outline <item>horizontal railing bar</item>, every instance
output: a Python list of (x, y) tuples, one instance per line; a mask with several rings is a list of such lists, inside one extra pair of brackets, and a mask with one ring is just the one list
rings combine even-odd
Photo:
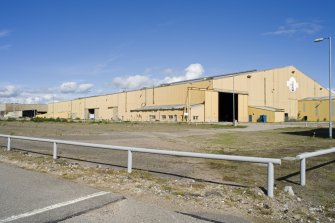
[(20, 136), (6, 135), (0, 134), (0, 137), (10, 138), (17, 139), (35, 141), (48, 142), (52, 143), (55, 142), (59, 144), (74, 145), (78, 146), (91, 147), (105, 149), (128, 151), (144, 153), (157, 154), (177, 156), (185, 157), (202, 158), (235, 161), (249, 162), (258, 163), (265, 163), (282, 164), (280, 159), (269, 158), (253, 157), (243, 156), (231, 155), (211, 154), (201, 153), (187, 152), (167, 150), (154, 149), (140, 148), (129, 147), (119, 146), (100, 144), (89, 143), (69, 141), (64, 140), (50, 139), (39, 138)]
[(335, 147), (332, 147), (334, 148), (320, 150), (312, 152), (304, 153), (300, 154), (296, 156), (296, 159), (300, 160), (302, 159), (309, 158), (317, 156), (326, 155), (324, 154), (334, 153), (335, 151)]

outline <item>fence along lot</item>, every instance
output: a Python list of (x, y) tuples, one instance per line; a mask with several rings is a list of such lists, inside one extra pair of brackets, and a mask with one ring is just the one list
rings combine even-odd
[[(15, 135), (26, 135), (34, 137), (53, 138), (97, 143), (146, 148), (155, 148), (184, 151), (201, 152), (247, 156), (255, 156), (277, 158), (289, 157), (293, 158), (298, 154), (335, 146), (335, 140), (330, 141), (326, 136), (328, 136), (328, 129), (320, 128), (291, 127), (284, 128), (285, 124), (278, 126), (282, 129), (274, 129), (277, 125), (263, 125), (255, 125), (259, 131), (255, 131), (253, 125), (247, 128), (231, 129), (217, 128), (217, 126), (203, 125), (196, 126), (148, 123), (128, 123), (102, 124), (80, 123), (43, 123), (21, 122), (1, 122), (1, 133)], [(238, 162), (182, 157), (164, 156), (152, 154), (134, 153), (132, 158), (136, 169), (148, 170), (152, 173), (162, 173), (168, 176), (187, 178), (223, 185), (242, 185), (250, 188), (266, 186), (266, 169), (263, 164), (253, 164), (245, 162)], [(334, 162), (335, 158), (334, 154), (308, 159), (307, 173), (308, 187), (299, 187), (299, 161), (282, 160), (282, 165), (275, 167), (276, 185), (276, 192), (281, 192), (286, 185), (292, 185), (294, 191), (304, 199), (320, 205), (326, 205), (332, 203), (335, 198), (333, 192)], [(62, 157), (74, 160), (76, 156), (83, 161), (89, 161), (88, 165), (105, 164), (111, 166), (127, 168), (127, 152), (122, 151), (98, 149), (88, 147), (84, 149), (74, 146), (58, 144), (57, 146)], [(52, 155), (52, 144), (45, 142), (33, 142), (13, 139), (12, 146), (17, 149), (25, 149), (30, 151)], [(0, 137), (0, 141), (3, 146), (7, 143), (7, 139)]]
[(320, 150), (316, 151), (307, 153), (303, 153), (296, 156), (296, 159), (299, 160), (300, 160), (300, 184), (301, 186), (305, 186), (306, 184), (306, 160), (307, 158), (311, 158), (328, 154), (333, 153), (335, 153), (335, 148), (332, 148), (328, 149)]
[(22, 136), (0, 135), (0, 137), (7, 138), (7, 150), (10, 151), (11, 147), (11, 143), (12, 139), (16, 139), (32, 141), (45, 142), (49, 142), (53, 144), (53, 159), (57, 159), (57, 144), (73, 145), (77, 146), (88, 147), (92, 147), (102, 149), (118, 150), (127, 151), (128, 155), (128, 160), (127, 165), (128, 173), (131, 173), (133, 164), (132, 154), (135, 152), (144, 153), (166, 155), (198, 158), (213, 159), (222, 160), (237, 161), (267, 164), (267, 194), (269, 197), (273, 197), (274, 179), (274, 164), (282, 164), (280, 159), (267, 158), (244, 156), (222, 155), (200, 153), (184, 152), (179, 151), (163, 150), (140, 148), (127, 147), (108, 145), (88, 143), (68, 141), (63, 140), (49, 139), (28, 137)]

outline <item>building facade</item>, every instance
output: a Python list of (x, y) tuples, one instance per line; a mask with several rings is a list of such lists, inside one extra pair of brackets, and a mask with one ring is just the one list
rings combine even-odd
[(322, 97), (328, 95), (328, 90), (293, 66), (258, 71), (255, 70), (216, 76), (167, 84), (149, 88), (91, 97), (83, 98), (48, 104), (48, 112), (45, 117), (54, 118), (112, 120), (134, 121), (191, 122), (231, 122), (234, 118), (239, 122), (256, 122), (265, 116), (266, 122), (280, 122), (286, 120), (294, 120), (299, 119), (299, 100), (309, 97)]
[(9, 103), (3, 103), (5, 104), (0, 104), (0, 118), (19, 118), (30, 117), (34, 117), (37, 115), (46, 114), (47, 112), (48, 106), (45, 104), (29, 104)]
[[(310, 97), (299, 100), (298, 113), (299, 120), (306, 121), (318, 122), (321, 121), (329, 121), (329, 96), (324, 96), (326, 97)], [(333, 108), (332, 117), (332, 121), (334, 121), (335, 119), (335, 100), (333, 97), (332, 100), (332, 110)]]

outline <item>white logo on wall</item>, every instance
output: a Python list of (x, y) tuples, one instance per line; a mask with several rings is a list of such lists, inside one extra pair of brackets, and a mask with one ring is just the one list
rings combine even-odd
[(295, 92), (299, 86), (299, 85), (294, 77), (292, 77), (288, 80), (290, 81), (287, 81), (287, 85), (290, 91), (291, 92)]

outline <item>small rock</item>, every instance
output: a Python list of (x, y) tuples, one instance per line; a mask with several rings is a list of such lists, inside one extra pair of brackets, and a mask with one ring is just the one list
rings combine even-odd
[(284, 204), (284, 208), (282, 209), (284, 213), (288, 213), (289, 208), (288, 204)]
[(222, 197), (222, 194), (220, 192), (216, 191), (206, 191), (204, 195), (206, 197), (214, 196), (215, 197)]
[(268, 209), (272, 208), (267, 204), (265, 204), (264, 203), (263, 208)]
[(79, 165), (79, 163), (70, 163), (67, 165), (71, 168), (77, 168)]
[(102, 165), (99, 164), (95, 167), (98, 168), (102, 168)]
[(299, 214), (295, 214), (293, 217), (294, 219), (299, 220), (301, 219), (301, 215)]
[(292, 188), (292, 186), (285, 186), (284, 191), (285, 192), (289, 194), (291, 196), (295, 196), (294, 192)]
[(301, 198), (297, 197), (297, 201), (300, 202), (301, 202)]

